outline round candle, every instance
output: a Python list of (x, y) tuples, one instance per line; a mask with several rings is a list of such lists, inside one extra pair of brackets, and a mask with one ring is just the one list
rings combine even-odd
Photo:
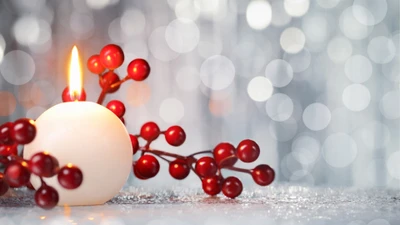
[[(90, 205), (103, 204), (117, 194), (126, 182), (131, 170), (132, 162), (132, 148), (129, 135), (124, 125), (119, 118), (106, 108), (98, 104), (91, 102), (69, 102), (56, 105), (46, 111), (36, 120), (37, 134), (34, 141), (24, 147), (24, 158), (28, 159), (36, 153), (46, 151), (58, 159), (60, 166), (71, 163), (79, 167), (83, 174), (83, 182), (79, 188), (72, 190), (67, 190), (60, 186), (56, 176), (49, 178), (44, 178), (45, 182), (56, 189), (59, 195), (59, 205)], [(38, 177), (32, 175), (31, 182), (35, 189), (39, 188), (41, 183)]]

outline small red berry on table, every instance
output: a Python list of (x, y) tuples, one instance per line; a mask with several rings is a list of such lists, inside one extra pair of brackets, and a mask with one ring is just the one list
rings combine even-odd
[(4, 195), (8, 190), (9, 188), (9, 186), (5, 179), (4, 174), (0, 173), (0, 196)]
[(147, 61), (143, 59), (138, 58), (130, 62), (127, 68), (127, 72), (129, 77), (134, 80), (137, 81), (142, 81), (146, 79), (149, 76), (150, 72), (150, 67)]
[(234, 165), (237, 161), (238, 160), (236, 156), (236, 150), (234, 146), (232, 144), (228, 143), (220, 143), (214, 148), (213, 153), (215, 159), (217, 163), (220, 167), (229, 167), (234, 166)]
[(56, 206), (59, 200), (59, 196), (57, 192), (53, 187), (45, 185), (42, 185), (36, 192), (34, 197), (36, 204), (40, 207), (44, 209), (50, 209)]
[(40, 152), (32, 156), (29, 162), (29, 168), (32, 173), (38, 176), (45, 177), (51, 177), (55, 175), (58, 171), (59, 167), (59, 164), (56, 158), (52, 156), (45, 152)]
[(95, 74), (102, 74), (105, 70), (105, 68), (100, 61), (100, 56), (98, 55), (93, 55), (88, 59), (87, 64), (87, 66), (90, 72), (91, 72)]
[(71, 164), (67, 164), (69, 165), (62, 167), (58, 173), (58, 180), (61, 186), (67, 189), (74, 189), (80, 186), (83, 180), (83, 175), (80, 169), (77, 167)]
[(109, 44), (104, 47), (103, 48), (100, 52), (99, 58), (102, 65), (106, 68), (110, 70), (113, 70), (119, 67), (123, 64), (124, 58), (124, 54), (121, 48), (117, 45), (113, 44)]
[(242, 161), (247, 163), (254, 162), (259, 157), (260, 153), (260, 149), (257, 143), (252, 140), (246, 139), (239, 143), (238, 147), (237, 148), (237, 152), (238, 158)]
[(0, 156), (4, 156), (17, 155), (18, 153), (17, 146), (15, 145), (8, 145), (0, 144)]
[(110, 71), (106, 73), (100, 78), (99, 83), (102, 89), (105, 90), (106, 90), (107, 93), (113, 93), (119, 90), (120, 86), (110, 87), (114, 84), (120, 81), (120, 79), (118, 75), (112, 71)]
[(202, 177), (210, 177), (216, 175), (218, 168), (214, 158), (206, 156), (201, 158), (196, 162), (195, 171)]
[(130, 140), (132, 145), (133, 153), (134, 155), (139, 149), (139, 143), (137, 137), (133, 135), (130, 135)]
[(7, 183), (11, 186), (16, 187), (21, 187), (25, 185), (29, 182), (31, 173), (30, 172), (28, 166), (26, 162), (13, 162), (7, 166), (5, 170), (5, 179)]
[(180, 180), (184, 179), (189, 175), (190, 171), (190, 169), (186, 160), (182, 159), (177, 159), (169, 163), (169, 172), (172, 177), (178, 180)]
[(242, 182), (236, 177), (227, 177), (224, 181), (222, 185), (222, 191), (224, 195), (230, 198), (235, 198), (240, 195), (243, 189)]
[(14, 122), (12, 127), (10, 131), (10, 135), (12, 139), (16, 142), (20, 144), (27, 144), (29, 143), (35, 138), (36, 134), (36, 128), (34, 124), (34, 121), (26, 118), (22, 118)]
[(62, 101), (65, 102), (83, 101), (86, 101), (86, 93), (84, 89), (81, 89), (81, 93), (78, 95), (71, 95), (69, 88), (70, 87), (66, 87), (63, 92), (62, 95)]
[(186, 138), (186, 135), (182, 127), (178, 126), (173, 126), (169, 128), (168, 128), (165, 133), (165, 138), (168, 143), (169, 144), (173, 146), (179, 146), (183, 144)]
[(6, 145), (11, 145), (13, 141), (12, 140), (10, 134), (10, 130), (12, 129), (13, 125), (13, 123), (9, 122), (6, 123), (0, 126), (0, 143), (2, 143)]
[(150, 155), (144, 155), (140, 157), (135, 166), (137, 170), (137, 173), (146, 178), (151, 178), (157, 175), (158, 171), (159, 173), (160, 166), (158, 161), (154, 156)]
[(144, 139), (148, 141), (152, 141), (156, 139), (157, 139), (160, 134), (160, 130), (157, 124), (153, 122), (146, 122), (141, 128), (140, 132), (140, 136)]
[(264, 164), (261, 164), (254, 168), (251, 173), (252, 176), (254, 181), (259, 185), (264, 186), (268, 185), (272, 183), (275, 177), (275, 173), (273, 169), (269, 166)]
[(221, 178), (218, 176), (213, 176), (211, 177), (207, 177), (202, 180), (202, 188), (206, 194), (213, 196), (218, 194), (221, 192), (222, 184)]
[(116, 116), (120, 118), (124, 116), (125, 112), (125, 106), (121, 101), (117, 100), (111, 100), (106, 106), (109, 110), (113, 112)]

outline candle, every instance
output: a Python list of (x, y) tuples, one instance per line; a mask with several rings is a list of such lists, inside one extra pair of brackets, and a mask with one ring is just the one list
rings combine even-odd
[[(24, 158), (28, 159), (36, 153), (46, 151), (57, 158), (61, 166), (70, 163), (77, 166), (82, 170), (83, 176), (83, 182), (77, 189), (71, 190), (65, 189), (58, 184), (57, 177), (44, 178), (45, 182), (56, 189), (59, 195), (59, 205), (92, 205), (103, 204), (117, 194), (126, 182), (131, 170), (132, 162), (132, 148), (129, 135), (124, 125), (119, 118), (106, 108), (98, 104), (91, 102), (80, 102), (76, 101), (63, 103), (54, 106), (46, 111), (36, 120), (37, 134), (35, 139), (29, 144), (24, 146)], [(70, 95), (75, 96), (77, 100), (82, 93), (82, 79), (79, 58), (77, 50), (75, 46), (72, 51), (69, 74), (69, 87)], [(39, 188), (41, 183), (38, 177), (32, 175), (31, 182), (35, 189)]]

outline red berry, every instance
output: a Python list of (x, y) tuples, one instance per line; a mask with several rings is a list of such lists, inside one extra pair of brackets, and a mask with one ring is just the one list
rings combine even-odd
[(12, 129), (10, 131), (10, 135), (12, 139), (16, 142), (20, 144), (27, 144), (29, 143), (35, 138), (36, 134), (36, 129), (34, 121), (26, 118), (22, 118), (14, 122)]
[(159, 171), (160, 166), (158, 161), (154, 156), (150, 155), (144, 155), (140, 157), (136, 163), (136, 165), (137, 173), (141, 176), (147, 178), (151, 178), (155, 176), (156, 176)]
[(119, 67), (123, 64), (124, 59), (124, 55), (123, 51), (120, 46), (114, 44), (110, 44), (103, 47), (103, 48), (100, 52), (100, 61), (103, 66), (111, 70), (113, 70)]
[(9, 122), (6, 123), (0, 126), (0, 143), (6, 144), (7, 145), (11, 145), (13, 141), (12, 140), (10, 136), (10, 130), (12, 129), (13, 125), (13, 123)]
[(137, 176), (137, 178), (142, 180), (146, 180), (149, 178), (142, 176), (142, 175), (138, 173), (138, 170), (136, 164), (133, 164), (133, 171), (136, 178)]
[(58, 193), (53, 187), (45, 185), (42, 185), (36, 192), (34, 197), (35, 199), (36, 204), (40, 207), (44, 209), (50, 209), (56, 206), (59, 200), (59, 197)]
[(217, 171), (217, 165), (214, 159), (215, 158), (213, 158), (207, 156), (200, 158), (196, 163), (195, 167), (195, 171), (202, 177), (210, 177), (216, 175)]
[(125, 106), (121, 101), (117, 100), (113, 100), (109, 102), (106, 107), (113, 112), (116, 116), (120, 118), (124, 116), (125, 112)]
[(275, 173), (273, 169), (270, 166), (263, 164), (256, 166), (251, 172), (253, 179), (258, 185), (262, 186), (266, 186), (272, 183), (275, 177)]
[(213, 177), (208, 177), (203, 179), (202, 182), (202, 188), (205, 193), (212, 196), (219, 194), (221, 192), (222, 182), (221, 178), (218, 176), (211, 176)]
[(88, 59), (87, 64), (87, 66), (90, 72), (94, 73), (95, 74), (99, 74), (103, 73), (105, 69), (103, 65), (101, 64), (100, 60), (100, 56), (98, 55), (93, 55)]
[(137, 137), (133, 135), (130, 135), (131, 145), (132, 143), (133, 154), (134, 154), (138, 151), (139, 147), (139, 143)]
[(236, 177), (235, 177), (232, 176), (225, 179), (222, 185), (222, 191), (224, 195), (230, 198), (234, 198), (240, 195), (243, 189), (242, 182)]
[(29, 171), (27, 163), (23, 161), (22, 162), (18, 162), (14, 161), (6, 167), (5, 172), (5, 179), (10, 186), (16, 187), (20, 187), (25, 185), (29, 182), (30, 178), (30, 171)]
[(232, 167), (237, 161), (238, 160), (235, 153), (236, 153), (236, 149), (235, 148), (232, 144), (228, 143), (220, 143), (214, 148), (213, 153), (215, 159), (219, 167)]
[(168, 128), (165, 133), (165, 138), (168, 143), (173, 146), (179, 146), (183, 144), (186, 138), (186, 136), (185, 132), (182, 127), (178, 126), (172, 126)]
[(110, 88), (111, 85), (120, 81), (119, 76), (115, 73), (111, 71), (110, 71), (106, 73), (99, 79), (99, 83), (102, 89), (107, 90), (107, 93), (113, 93), (117, 91), (120, 87), (121, 86), (117, 86), (113, 88)]
[(16, 155), (18, 154), (17, 147), (16, 145), (6, 145), (0, 144), (0, 156), (5, 156)]
[(176, 159), (169, 164), (169, 172), (172, 177), (178, 180), (181, 180), (185, 178), (189, 175), (190, 171), (190, 169), (186, 160), (180, 159)]
[(8, 190), (9, 188), (9, 186), (5, 179), (4, 175), (1, 172), (0, 175), (0, 196), (4, 195)]
[(29, 162), (29, 167), (32, 173), (39, 176), (44, 177), (51, 177), (55, 175), (58, 172), (59, 166), (58, 160), (54, 157), (50, 155), (46, 152), (40, 152), (32, 156)]
[(26, 185), (26, 187), (30, 190), (35, 190), (32, 184), (30, 183), (32, 182), (28, 182)]
[(153, 122), (146, 122), (141, 128), (140, 132), (140, 136), (147, 141), (149, 141), (149, 142), (154, 140), (157, 139), (160, 133), (160, 130), (157, 124)]
[(74, 189), (78, 188), (81, 184), (83, 180), (83, 175), (81, 170), (77, 167), (69, 163), (67, 166), (62, 167), (58, 173), (58, 181), (62, 187), (66, 188), (67, 189)]
[(238, 147), (237, 148), (237, 155), (240, 160), (247, 163), (254, 162), (259, 157), (260, 153), (260, 149), (257, 143), (252, 140), (246, 139), (239, 143)]
[(86, 93), (84, 89), (82, 89), (80, 95), (78, 96), (74, 96), (70, 94), (69, 87), (67, 87), (63, 90), (62, 97), (62, 101), (65, 102), (82, 101), (86, 101)]
[(139, 58), (138, 59), (134, 59), (134, 60), (130, 62), (127, 68), (127, 72), (130, 78), (137, 81), (142, 81), (146, 79), (149, 75), (150, 71), (150, 67), (147, 61), (143, 59)]

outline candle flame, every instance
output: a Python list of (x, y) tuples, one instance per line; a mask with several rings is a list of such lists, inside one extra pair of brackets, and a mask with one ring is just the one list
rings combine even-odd
[(69, 69), (69, 89), (70, 95), (75, 97), (77, 100), (81, 94), (82, 90), (82, 69), (79, 56), (78, 50), (76, 46), (74, 46), (71, 53), (71, 57)]

